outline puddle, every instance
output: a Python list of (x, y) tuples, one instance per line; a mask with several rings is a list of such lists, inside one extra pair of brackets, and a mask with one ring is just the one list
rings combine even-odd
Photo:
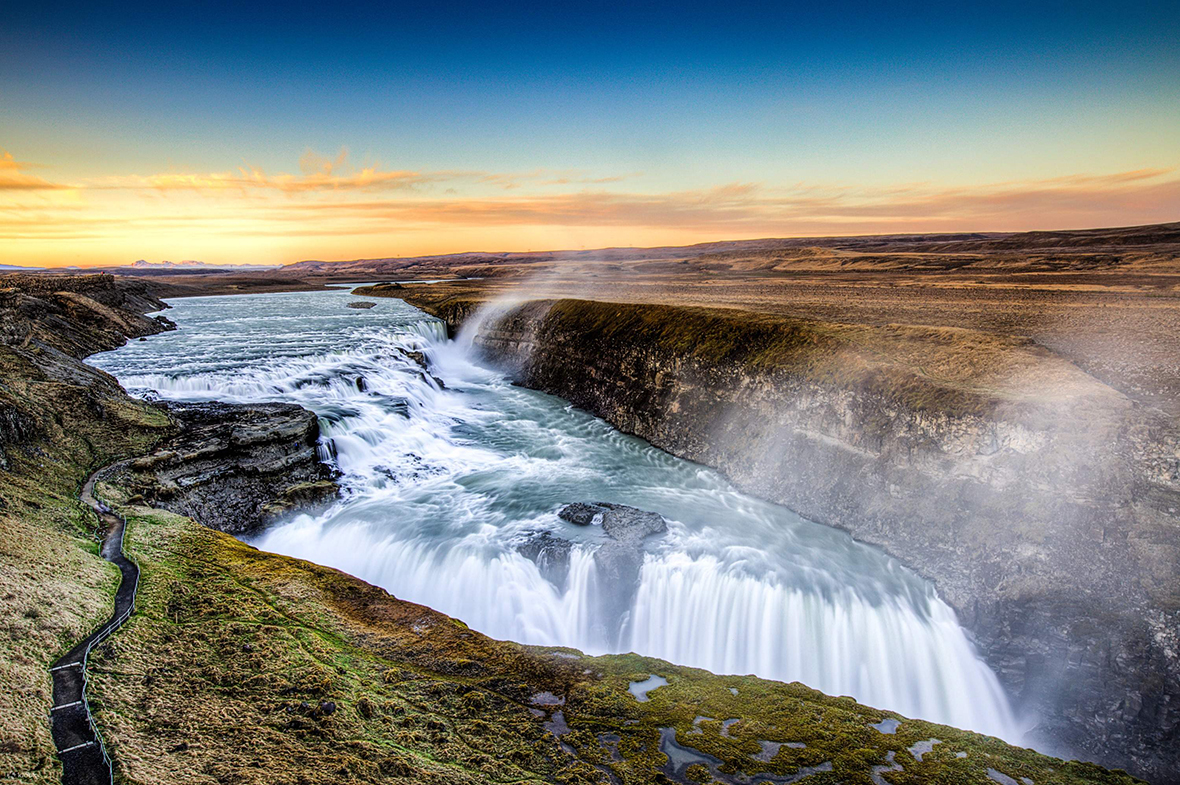
[(688, 731), (686, 735), (698, 735), (703, 734), (703, 730), (700, 726), (700, 723), (704, 721), (713, 721), (715, 718), (698, 715), (694, 719), (692, 729)]
[(800, 742), (788, 742), (784, 745), (792, 749), (804, 749), (808, 746), (804, 743)]
[(722, 726), (720, 731), (720, 735), (725, 738), (731, 738), (729, 732), (729, 728), (740, 721), (740, 718), (734, 718), (730, 719), (727, 719), (722, 722)]
[(602, 733), (597, 735), (598, 742), (603, 749), (607, 751), (610, 757), (613, 762), (619, 762), (623, 760), (622, 756), (618, 750), (618, 745), (622, 737), (614, 733)]
[(765, 773), (751, 775), (743, 774), (730, 775), (720, 771), (721, 760), (711, 755), (682, 745), (677, 742), (675, 728), (663, 727), (660, 731), (660, 750), (669, 758), (663, 769), (664, 773), (678, 782), (689, 783), (685, 773), (689, 767), (695, 765), (705, 766), (716, 781), (733, 785), (756, 785), (760, 783), (774, 783), (778, 785), (788, 785), (820, 772), (832, 771), (832, 765), (829, 760), (815, 767), (802, 767), (793, 775), (777, 775)]
[(652, 691), (668, 684), (667, 680), (660, 676), (652, 674), (647, 680), (630, 682), (628, 689), (638, 702), (646, 702), (649, 700), (648, 693)]
[(739, 693), (738, 689), (730, 686), (729, 690), (733, 696), (737, 696)]
[(956, 759), (957, 758), (965, 758), (969, 755), (965, 752), (961, 751), (955, 754)]
[(895, 761), (895, 752), (890, 750), (887, 754), (886, 759), (889, 765), (879, 765), (872, 767), (870, 774), (871, 779), (875, 785), (891, 785), (882, 776), (884, 773), (889, 772), (903, 771), (904, 767), (899, 764)]
[(917, 742), (908, 748), (909, 751), (917, 761), (922, 762), (923, 756), (933, 750), (934, 745), (941, 744), (941, 740), (934, 738)]
[(558, 710), (553, 715), (551, 719), (543, 724), (544, 729), (551, 734), (557, 739), (561, 749), (572, 757), (577, 757), (575, 749), (569, 744), (560, 738), (571, 731), (565, 719), (562, 711)]
[(892, 718), (885, 718), (881, 722), (869, 725), (873, 728), (884, 734), (895, 734), (901, 722)]
[(993, 768), (988, 768), (987, 773), (988, 777), (1001, 785), (1034, 785), (1034, 781), (1030, 778), (1026, 777), (1021, 777), (1019, 781)]
[(532, 696), (531, 703), (537, 706), (561, 706), (565, 704), (565, 699), (550, 692), (540, 692)]
[(543, 724), (544, 729), (557, 737), (559, 737), (569, 732), (570, 728), (566, 722), (562, 711), (555, 712), (552, 718)]
[(761, 751), (751, 756), (752, 758), (761, 762), (768, 762), (772, 761), (783, 744), (778, 742), (759, 740), (759, 744), (761, 747)]

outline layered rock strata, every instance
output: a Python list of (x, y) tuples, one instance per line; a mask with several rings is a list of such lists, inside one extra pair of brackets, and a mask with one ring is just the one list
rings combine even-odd
[[(1126, 767), (1159, 782), (1180, 782), (1180, 437), (1174, 422), (1131, 401), (1030, 340), (939, 328), (844, 325), (731, 311), (560, 300), (530, 302), (479, 314), (473, 345), (524, 385), (556, 394), (665, 450), (721, 470), (744, 489), (880, 546), (929, 578), (953, 606), (1023, 713), (1036, 717), (1038, 745)], [(422, 305), (457, 330), (479, 311), (479, 302), (429, 302)]]

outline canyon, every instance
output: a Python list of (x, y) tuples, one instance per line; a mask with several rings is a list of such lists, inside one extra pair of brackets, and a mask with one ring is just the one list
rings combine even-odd
[[(1033, 736), (1042, 744), (1133, 769), (1161, 782), (1175, 781), (1180, 678), (1176, 511), (1180, 506), (1180, 441), (1172, 420), (1098, 381), (1045, 348), (1021, 339), (943, 328), (851, 325), (738, 311), (579, 300), (537, 300), (499, 305), (421, 285), (387, 292), (433, 312), (524, 385), (553, 393), (670, 452), (721, 470), (740, 487), (883, 548), (930, 579), (956, 610), (1021, 711), (1039, 718)], [(381, 286), (357, 290), (366, 297), (381, 296)]]
[(495, 641), (431, 609), (398, 599), (345, 573), (249, 547), (222, 532), (266, 531), (271, 521), (322, 505), (334, 494), (332, 474), (318, 461), (316, 419), (290, 405), (165, 404), (129, 397), (114, 378), (77, 359), (130, 338), (158, 336), (172, 324), (140, 315), (163, 305), (139, 289), (106, 277), (71, 282), (8, 282), (4, 318), (0, 507), (6, 531), (3, 614), (12, 642), (0, 654), (18, 700), (1, 715), (0, 766), (18, 778), (45, 783), (59, 778), (48, 737), (48, 662), (104, 615), (111, 579), (88, 536), (93, 521), (75, 496), (85, 476), (107, 464), (97, 490), (127, 521), (127, 549), (143, 571), (136, 612), (127, 625), (95, 651), (89, 666), (95, 715), (121, 779), (129, 782), (268, 781), (285, 776), (306, 781), (475, 782), (498, 781), (625, 782), (766, 780), (875, 781), (883, 768), (893, 783), (1028, 777), (1036, 782), (1130, 782), (1128, 775), (1015, 748), (994, 739), (751, 676), (720, 676), (635, 655), (589, 657), (575, 651)]

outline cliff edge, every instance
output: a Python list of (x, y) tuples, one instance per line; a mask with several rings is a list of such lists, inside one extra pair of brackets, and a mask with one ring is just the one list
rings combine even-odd
[[(1030, 340), (951, 328), (851, 325), (740, 311), (550, 299), (481, 311), (473, 345), (524, 385), (555, 394), (680, 457), (718, 468), (743, 489), (882, 547), (936, 583), (1005, 685), (1020, 711), (1037, 715), (1040, 744), (1130, 769), (1159, 782), (1180, 782), (1180, 744), (1180, 435), (1170, 418), (1141, 406)], [(437, 297), (426, 287), (389, 292), (446, 320), (454, 331), (480, 311), (479, 300)]]

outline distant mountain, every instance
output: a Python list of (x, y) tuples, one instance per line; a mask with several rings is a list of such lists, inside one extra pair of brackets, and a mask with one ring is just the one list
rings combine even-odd
[(199, 260), (185, 260), (174, 262), (166, 260), (158, 262), (151, 262), (141, 259), (123, 267), (138, 270), (190, 270), (197, 271), (226, 270), (231, 269), (236, 271), (272, 269), (280, 265), (242, 264), (219, 264), (213, 265)]
[(47, 268), (0, 264), (0, 271), (17, 272), (26, 271), (39, 271)]
[(710, 259), (781, 253), (814, 253), (818, 248), (862, 254), (940, 254), (995, 253), (1010, 251), (1072, 252), (1157, 247), (1180, 248), (1180, 222), (1146, 226), (1014, 233), (986, 232), (935, 234), (905, 234), (826, 237), (778, 238), (711, 242), (685, 246), (667, 246), (646, 248), (620, 247), (589, 250), (561, 250), (518, 252), (471, 252), (411, 257), (393, 257), (336, 261), (308, 260), (282, 266), (277, 274), (294, 276), (347, 277), (356, 280), (370, 280), (400, 276), (427, 277), (490, 277), (522, 271), (532, 265), (575, 262), (607, 263)]

